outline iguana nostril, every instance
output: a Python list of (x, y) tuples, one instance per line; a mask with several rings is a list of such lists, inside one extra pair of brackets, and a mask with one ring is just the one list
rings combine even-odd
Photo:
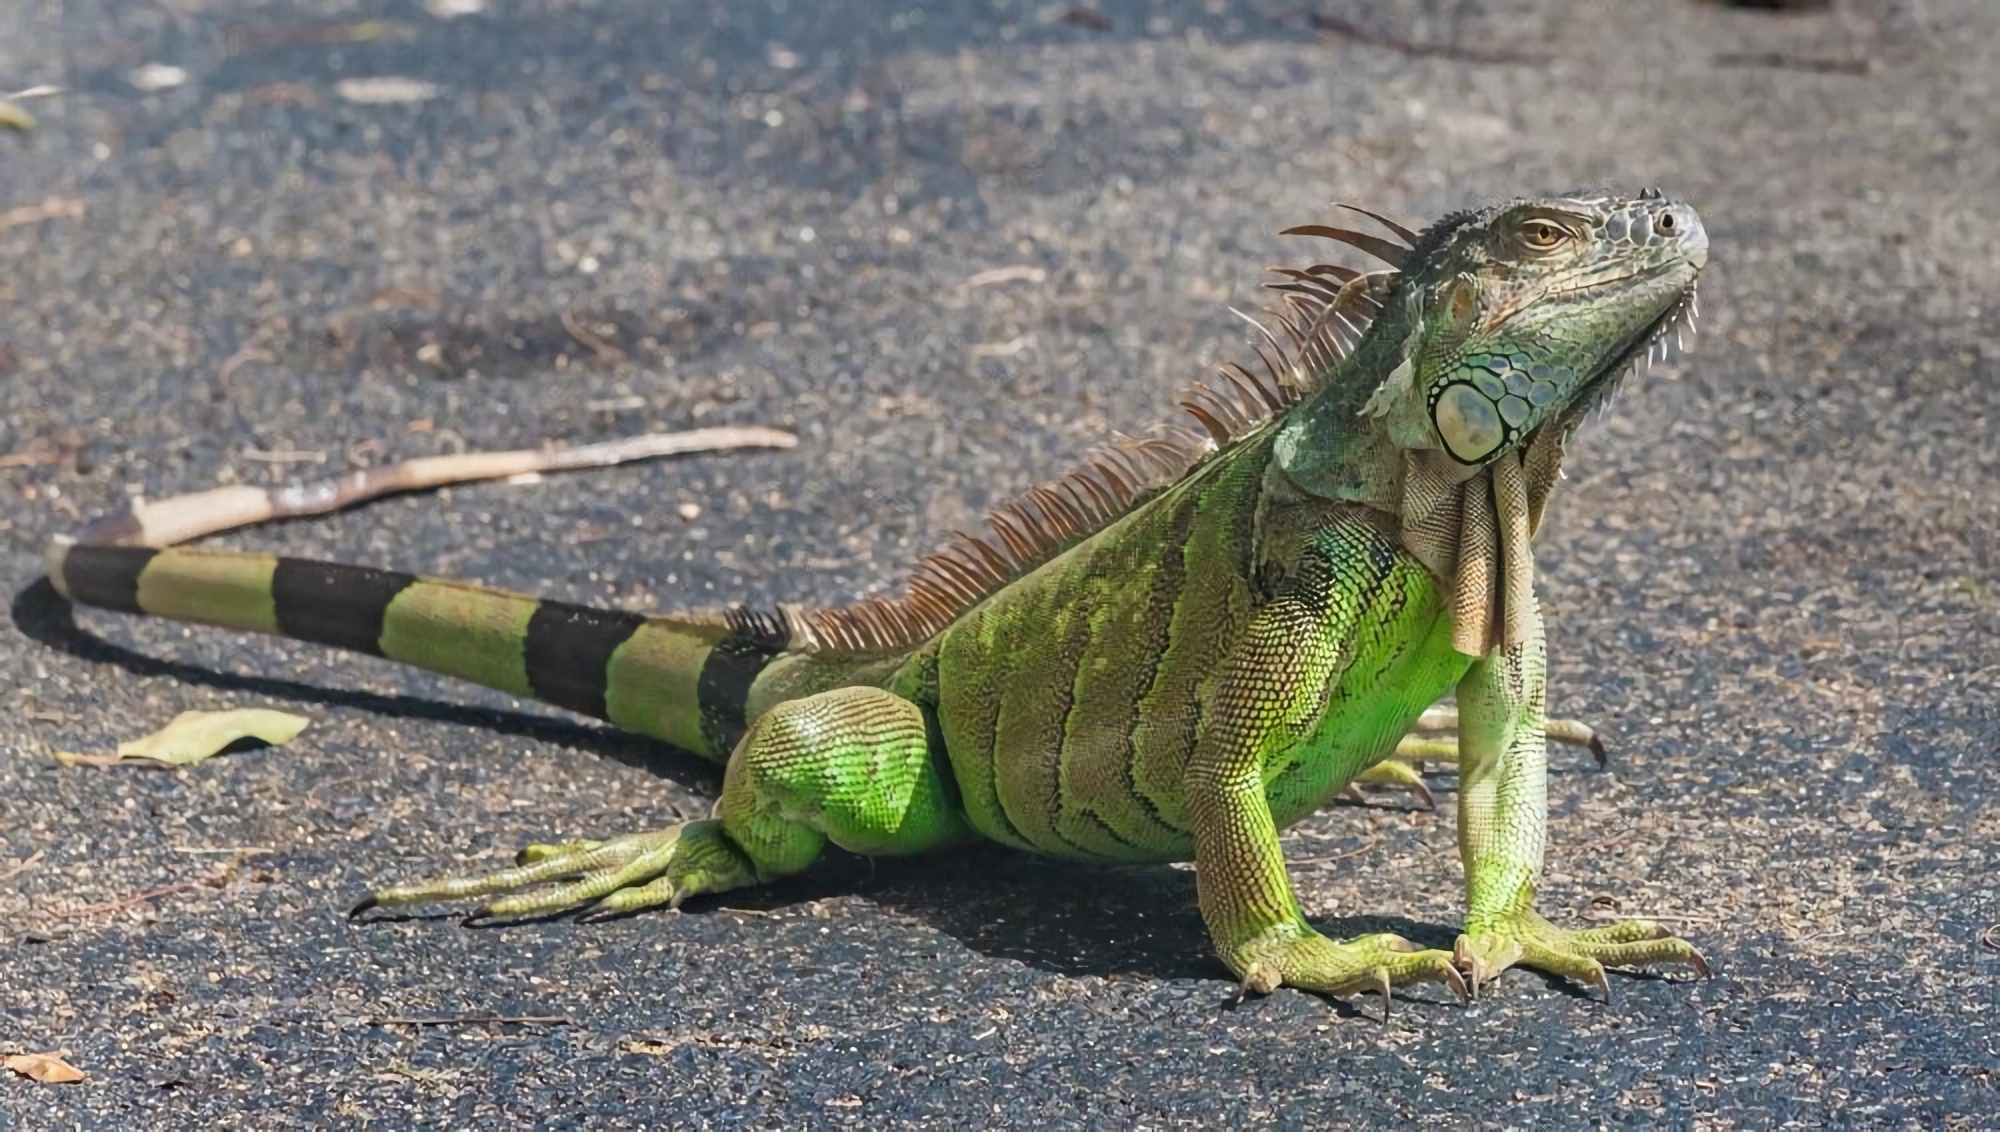
[(1662, 225), (1663, 232), (1676, 242), (1681, 254), (1691, 263), (1698, 267), (1705, 266), (1709, 242), (1705, 228), (1698, 215), (1683, 207), (1675, 211), (1673, 227), (1669, 231)]

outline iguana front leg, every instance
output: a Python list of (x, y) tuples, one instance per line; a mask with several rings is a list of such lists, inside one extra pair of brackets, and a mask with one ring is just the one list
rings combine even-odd
[(1500, 649), (1476, 661), (1459, 683), (1459, 840), (1468, 893), (1467, 917), (1454, 951), (1474, 990), (1512, 965), (1521, 965), (1577, 979), (1610, 992), (1603, 967), (1683, 961), (1705, 976), (1708, 966), (1693, 946), (1651, 922), (1635, 920), (1579, 931), (1554, 926), (1533, 909), (1543, 864), (1547, 822), (1546, 647), (1539, 611), (1531, 607), (1529, 637), (1513, 646)]
[(1275, 759), (1284, 758), (1308, 736), (1324, 711), (1335, 674), (1352, 658), (1354, 612), (1329, 578), (1319, 586), (1278, 599), (1261, 611), (1228, 660), (1204, 714), (1205, 726), (1190, 758), (1184, 781), (1194, 840), (1199, 904), (1217, 954), (1247, 989), (1268, 993), (1281, 985), (1339, 995), (1374, 989), (1387, 1000), (1391, 986), (1427, 979), (1442, 980), (1463, 998), (1465, 986), (1448, 952), (1421, 949), (1402, 937), (1385, 933), (1337, 943), (1312, 929), (1291, 889), (1266, 792), (1265, 768)]

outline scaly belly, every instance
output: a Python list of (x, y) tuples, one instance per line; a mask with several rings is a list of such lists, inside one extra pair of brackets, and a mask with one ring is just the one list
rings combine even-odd
[[(969, 614), (939, 645), (938, 719), (970, 823), (984, 835), (1001, 843), (1062, 856), (1124, 862), (1187, 860), (1194, 854), (1182, 775), (1202, 733), (1204, 710), (1231, 650), (1257, 610), (1250, 584), (1221, 570), (1206, 579), (1166, 570), (1091, 571), (1091, 577), (1122, 579), (1090, 594), (1055, 586), (1027, 586)], [(1451, 688), (1470, 662), (1449, 647), (1449, 623), (1434, 580), (1418, 563), (1396, 550), (1385, 584), (1357, 588), (1351, 657), (1324, 690), (1324, 707), (1307, 734), (1266, 767), (1267, 796), (1279, 826), (1295, 822), (1323, 804), (1361, 770), (1393, 747), (1423, 710)]]

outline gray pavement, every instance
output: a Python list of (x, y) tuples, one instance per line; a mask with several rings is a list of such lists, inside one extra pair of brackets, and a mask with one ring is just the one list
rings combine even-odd
[[(0, 91), (60, 82), (33, 135), (0, 134), (0, 546), (13, 616), (0, 630), (0, 1053), (61, 1051), (89, 1080), (55, 1087), (0, 1072), (0, 1124), (25, 1128), (327, 1125), (1281, 1124), (1986, 1126), (2000, 1106), (2000, 570), (2000, 7), (1977, 0), (1847, 2), (1789, 17), (1690, 3), (1097, 2), (1086, 16), (1043, 2), (500, 0), (453, 20), (415, 1), (16, 0), (0, 6)], [(471, 930), (444, 916), (349, 924), (341, 908), (369, 885), (505, 856), (524, 841), (653, 827), (706, 809), (718, 777), (708, 766), (511, 699), (308, 647), (65, 610), (34, 577), (45, 537), (126, 500), (453, 449), (521, 446), (733, 421), (795, 427), (796, 452), (699, 457), (527, 485), (481, 485), (216, 540), (434, 572), (634, 608), (845, 599), (881, 591), (942, 532), (1108, 436), (1161, 418), (1182, 383), (1243, 350), (1261, 264), (1314, 253), (1274, 232), (1348, 198), (1414, 221), (1488, 195), (1605, 182), (1663, 186), (1700, 206), (1715, 244), (1695, 353), (1640, 377), (1579, 442), (1542, 547), (1559, 710), (1601, 723), (1616, 744), (1608, 772), (1559, 758), (1546, 908), (1560, 918), (1620, 911), (1668, 917), (1718, 962), (1717, 979), (1616, 978), (1613, 1004), (1519, 973), (1469, 1009), (1420, 988), (1391, 1017), (1289, 991), (1241, 1003), (1205, 946), (1186, 870), (1094, 871), (993, 853), (904, 862), (833, 861), (804, 879), (668, 914)], [(1329, 808), (1292, 835), (1302, 899), (1329, 932), (1385, 928), (1448, 942), (1459, 896), (1445, 776), (1437, 815), (1394, 803)], [(317, 720), (300, 742), (171, 773), (58, 766), (50, 748), (101, 749), (188, 708), (287, 706)]]

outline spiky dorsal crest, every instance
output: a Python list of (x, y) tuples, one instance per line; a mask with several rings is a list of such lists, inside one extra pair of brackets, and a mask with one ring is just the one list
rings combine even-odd
[(1184, 429), (1165, 429), (1153, 435), (1125, 439), (1091, 454), (1083, 465), (1052, 482), (1034, 487), (987, 513), (985, 533), (957, 532), (944, 549), (921, 559), (910, 573), (902, 597), (868, 599), (845, 607), (784, 610), (794, 631), (793, 646), (851, 652), (883, 651), (914, 644), (934, 635), (970, 606), (1118, 518), (1153, 489), (1176, 479), (1213, 447), (1206, 439)]
[[(902, 597), (869, 599), (839, 608), (784, 608), (782, 631), (791, 647), (818, 651), (883, 652), (918, 644), (945, 628), (965, 610), (1131, 511), (1137, 504), (1305, 396), (1352, 351), (1380, 311), (1418, 237), (1416, 233), (1373, 212), (1350, 205), (1338, 205), (1378, 221), (1401, 241), (1325, 225), (1304, 225), (1283, 231), (1343, 242), (1388, 263), (1391, 269), (1368, 272), (1321, 263), (1301, 269), (1274, 267), (1269, 288), (1283, 295), (1284, 308), (1273, 313), (1276, 330), (1252, 318), (1265, 341), (1255, 346), (1256, 370), (1234, 363), (1222, 366), (1216, 379), (1195, 384), (1180, 403), (1202, 431), (1169, 425), (1143, 437), (1125, 438), (1088, 456), (1082, 465), (1054, 481), (1035, 487), (988, 513), (985, 533), (957, 532), (945, 549), (921, 559), (910, 574)], [(736, 614), (768, 636), (781, 631), (768, 614)]]

